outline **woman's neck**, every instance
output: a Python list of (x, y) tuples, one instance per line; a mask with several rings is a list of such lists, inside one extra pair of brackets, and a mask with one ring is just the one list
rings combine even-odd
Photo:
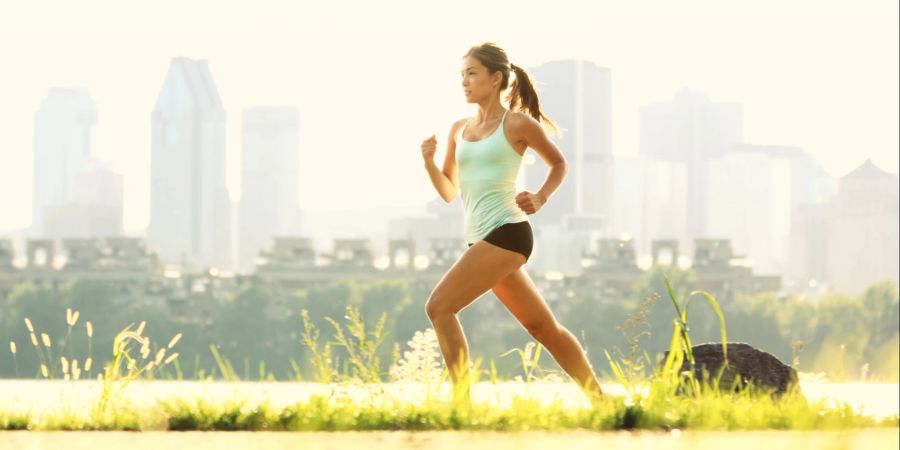
[(478, 111), (475, 117), (475, 122), (477, 125), (481, 125), (501, 116), (504, 110), (503, 106), (498, 101), (485, 106), (479, 105)]

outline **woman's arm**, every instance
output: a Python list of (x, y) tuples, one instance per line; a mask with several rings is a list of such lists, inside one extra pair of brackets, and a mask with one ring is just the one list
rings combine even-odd
[(528, 114), (517, 113), (517, 121), (519, 125), (518, 135), (525, 141), (527, 146), (533, 149), (547, 165), (549, 169), (543, 184), (536, 194), (542, 205), (548, 200), (561, 184), (567, 173), (567, 161), (557, 145), (549, 139), (541, 124)]
[(438, 169), (433, 159), (433, 153), (430, 158), (425, 158), (425, 167), (429, 175), (431, 182), (443, 200), (448, 203), (451, 203), (458, 193), (459, 180), (458, 182), (458, 170), (455, 158), (455, 131), (462, 120), (452, 124), (448, 139), (448, 145), (442, 170)]

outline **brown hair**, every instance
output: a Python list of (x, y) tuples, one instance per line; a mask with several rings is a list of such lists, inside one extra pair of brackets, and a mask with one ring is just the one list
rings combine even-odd
[(515, 78), (506, 99), (509, 103), (509, 109), (523, 111), (538, 121), (544, 123), (553, 129), (559, 135), (559, 126), (547, 116), (541, 112), (538, 96), (533, 86), (532, 80), (524, 68), (511, 64), (504, 50), (491, 42), (487, 42), (480, 45), (473, 46), (463, 57), (472, 56), (488, 69), (489, 76), (498, 71), (502, 73), (502, 80), (500, 86), (500, 93), (508, 88), (511, 71), (515, 72)]

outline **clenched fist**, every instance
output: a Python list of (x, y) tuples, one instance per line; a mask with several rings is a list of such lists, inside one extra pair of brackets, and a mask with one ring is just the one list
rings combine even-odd
[(515, 197), (516, 202), (518, 207), (527, 214), (534, 214), (541, 208), (546, 201), (540, 194), (536, 194), (527, 191), (523, 191), (518, 193)]
[(422, 142), (421, 149), (422, 157), (425, 162), (433, 161), (434, 155), (436, 151), (436, 139), (435, 135), (433, 135)]

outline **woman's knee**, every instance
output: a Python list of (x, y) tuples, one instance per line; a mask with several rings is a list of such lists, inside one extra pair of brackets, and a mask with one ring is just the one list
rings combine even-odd
[(432, 293), (425, 305), (425, 311), (427, 316), (433, 321), (433, 320), (442, 316), (455, 314), (456, 312), (447, 307), (449, 302), (447, 298), (440, 294), (435, 292), (436, 293)]

